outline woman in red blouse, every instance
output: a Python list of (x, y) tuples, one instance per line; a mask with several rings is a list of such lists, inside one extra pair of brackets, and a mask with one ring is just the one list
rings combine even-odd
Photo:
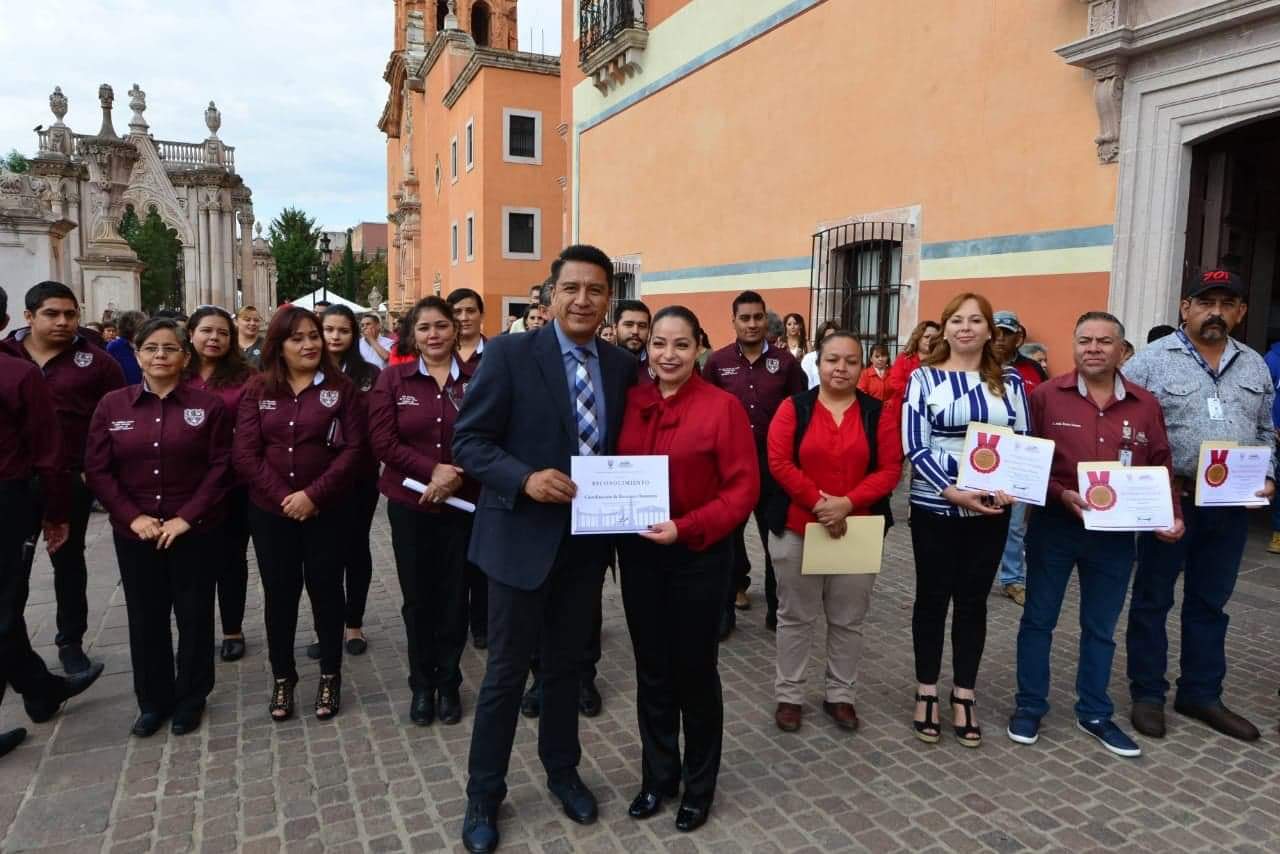
[[(386, 464), (377, 487), (388, 499), (387, 511), (403, 603), (402, 612), (408, 643), (409, 684), (412, 692), (410, 719), (419, 726), (429, 726), (437, 717), (447, 725), (461, 721), (460, 660), (465, 645), (467, 618), (464, 602), (471, 514), (443, 503), (456, 495), (474, 503), (479, 494), (475, 482), (464, 478), (452, 458), (453, 427), (471, 374), (457, 354), (458, 324), (448, 303), (435, 296), (420, 300), (411, 311), (411, 330), (420, 358), (415, 362), (387, 367), (370, 394), (369, 420), (374, 454)], [(427, 487), (421, 494), (403, 485), (407, 478)]]
[[(200, 726), (206, 700), (214, 685), (213, 590), (231, 446), (231, 417), (216, 395), (181, 384), (188, 353), (182, 327), (173, 319), (157, 318), (145, 323), (135, 339), (144, 382), (108, 393), (98, 404), (90, 425), (85, 462), (86, 483), (110, 514), (126, 603), (135, 692), (141, 713), (131, 730), (138, 738), (153, 735), (171, 715), (174, 735), (188, 734)], [(176, 669), (170, 629), (171, 614), (176, 617), (179, 633)]]
[[(244, 387), (255, 371), (245, 359), (240, 348), (231, 315), (219, 307), (205, 306), (193, 312), (187, 323), (187, 332), (191, 345), (192, 356), (186, 371), (186, 385), (213, 393), (222, 399), (230, 420), (234, 422)], [(242, 625), (245, 608), (248, 576), (247, 550), (250, 536), (248, 521), (248, 489), (241, 483), (233, 483), (226, 498), (226, 517), (219, 542), (223, 549), (216, 578), (216, 589), (223, 636), (220, 653), (222, 660), (229, 662), (242, 658), (246, 651)]]
[(324, 347), (319, 319), (307, 309), (291, 306), (280, 308), (269, 325), (262, 355), (263, 372), (247, 386), (239, 408), (232, 461), (251, 491), (250, 526), (262, 580), (269, 656), (275, 682), (269, 707), (273, 720), (282, 721), (294, 715), (294, 691), (298, 678), (294, 654), (299, 599), (305, 583), (321, 648), (321, 674), (315, 704), (316, 717), (324, 721), (339, 714), (343, 628), (342, 537), (350, 529), (341, 516), (345, 501), (363, 462), (364, 403), (350, 381), (337, 369)]
[(890, 379), (889, 351), (887, 346), (881, 342), (872, 346), (870, 353), (870, 365), (861, 370), (860, 375), (856, 389), (882, 402), (890, 397), (889, 383)]
[(919, 322), (890, 370), (888, 386), (889, 395), (900, 400), (905, 396), (909, 379), (912, 373), (921, 366), (922, 359), (928, 354), (941, 333), (941, 329), (937, 322), (929, 320)]
[[(718, 669), (718, 625), (729, 582), (730, 538), (735, 528), (746, 520), (757, 502), (760, 480), (754, 442), (745, 409), (736, 398), (704, 381), (695, 371), (700, 327), (695, 315), (683, 306), (668, 306), (655, 315), (647, 353), (658, 382), (637, 384), (630, 390), (616, 454), (656, 454), (669, 456), (672, 520), (653, 525), (647, 532), (619, 540), (623, 600), (637, 666), (637, 710), (642, 747), (642, 786), (628, 813), (639, 820), (657, 813), (664, 799), (675, 796), (683, 780), (684, 794), (676, 819), (676, 829), (688, 832), (704, 824), (712, 804), (721, 755), (723, 704)], [(682, 767), (679, 740), (682, 721), (685, 741)]]
[(862, 630), (876, 576), (871, 574), (801, 575), (801, 564), (806, 524), (821, 523), (834, 538), (844, 536), (849, 515), (888, 515), (888, 498), (901, 476), (903, 458), (897, 409), (856, 389), (862, 366), (860, 342), (849, 332), (840, 331), (819, 342), (819, 387), (782, 402), (771, 423), (768, 438), (768, 463), (771, 471), (789, 500), (771, 513), (769, 538), (777, 575), (779, 600), (775, 691), (777, 699), (775, 723), (784, 732), (800, 728), (809, 650), (818, 618), (826, 620), (827, 658), (824, 710), (838, 726), (851, 731), (859, 727), (854, 702), (854, 684), (862, 646)]

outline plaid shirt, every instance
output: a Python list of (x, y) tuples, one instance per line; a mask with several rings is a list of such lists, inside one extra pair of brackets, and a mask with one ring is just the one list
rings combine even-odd
[[(1173, 454), (1172, 467), (1175, 475), (1194, 479), (1198, 464), (1201, 443), (1205, 441), (1232, 441), (1246, 445), (1264, 445), (1274, 449), (1275, 439), (1271, 413), (1275, 393), (1268, 369), (1261, 355), (1229, 338), (1215, 376), (1211, 376), (1187, 350), (1176, 333), (1154, 341), (1123, 366), (1122, 371), (1127, 379), (1150, 391), (1161, 405)], [(1221, 401), (1223, 420), (1210, 419), (1208, 401), (1216, 395)]]

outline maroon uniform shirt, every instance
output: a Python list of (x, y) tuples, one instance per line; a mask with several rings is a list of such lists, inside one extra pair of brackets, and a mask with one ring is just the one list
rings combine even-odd
[[(1046, 502), (1046, 510), (1066, 512), (1060, 498), (1064, 491), (1078, 491), (1077, 464), (1081, 462), (1116, 462), (1126, 458), (1131, 466), (1163, 466), (1170, 469), (1172, 457), (1161, 408), (1155, 397), (1117, 372), (1113, 396), (1105, 406), (1100, 407), (1090, 398), (1078, 371), (1071, 371), (1041, 384), (1030, 397), (1031, 434), (1056, 442)], [(1181, 518), (1180, 502), (1174, 500), (1174, 517)]]
[(52, 523), (67, 521), (68, 501), (68, 486), (61, 462), (58, 431), (49, 427), (56, 423), (56, 414), (51, 396), (39, 370), (33, 364), (0, 353), (0, 480), (29, 480), (33, 474), (39, 477), (46, 497), (45, 520)]
[[(50, 359), (40, 368), (46, 380), (57, 416), (57, 424), (61, 432), (61, 464), (66, 470), (79, 471), (83, 468), (86, 437), (94, 410), (106, 393), (126, 386), (123, 371), (112, 356), (81, 334), (77, 334), (68, 348)], [(29, 328), (16, 330), (1, 345), (8, 354), (35, 364), (22, 342), (29, 333)]]
[(232, 458), (236, 472), (249, 487), (252, 501), (263, 510), (283, 516), (281, 504), (288, 495), (300, 490), (322, 511), (335, 507), (353, 485), (364, 457), (361, 433), (364, 421), (362, 394), (340, 372), (331, 378), (318, 371), (312, 384), (296, 396), (288, 386), (278, 390), (267, 389), (264, 376), (253, 379), (246, 388), (238, 412)]
[[(428, 512), (461, 512), (445, 507), (419, 504), (420, 494), (403, 487), (403, 479), (410, 478), (428, 484), (437, 463), (453, 463), (451, 448), (454, 425), (472, 375), (468, 366), (454, 358), (450, 375), (443, 388), (427, 373), (421, 360), (389, 367), (383, 371), (369, 397), (369, 420), (370, 440), (375, 456), (385, 464), (378, 487), (383, 495), (413, 509)], [(479, 492), (478, 483), (464, 476), (464, 482), (456, 497), (474, 502)]]
[(765, 343), (761, 354), (754, 362), (748, 361), (736, 342), (713, 352), (702, 371), (702, 376), (710, 383), (729, 392), (739, 399), (746, 409), (758, 450), (763, 449), (766, 443), (769, 425), (782, 400), (808, 390), (808, 381), (799, 363), (788, 350)]
[(149, 391), (144, 383), (107, 393), (95, 411), (89, 429), (85, 461), (86, 483), (110, 514), (112, 525), (121, 535), (137, 540), (129, 525), (141, 514), (161, 519), (181, 518), (196, 529), (211, 527), (225, 516), (222, 502), (230, 482), (231, 416), (216, 395), (180, 384), (163, 399)]
[(239, 403), (244, 391), (245, 386), (253, 374), (251, 374), (238, 383), (216, 387), (212, 386), (198, 374), (194, 374), (185, 379), (184, 384), (188, 387), (213, 394), (220, 398), (233, 423), (239, 408)]

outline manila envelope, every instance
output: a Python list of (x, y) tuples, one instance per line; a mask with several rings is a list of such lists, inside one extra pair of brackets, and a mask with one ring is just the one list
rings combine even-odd
[(841, 539), (833, 539), (820, 523), (809, 523), (805, 528), (801, 574), (878, 574), (881, 568), (884, 536), (884, 519), (881, 515), (847, 517), (847, 532)]

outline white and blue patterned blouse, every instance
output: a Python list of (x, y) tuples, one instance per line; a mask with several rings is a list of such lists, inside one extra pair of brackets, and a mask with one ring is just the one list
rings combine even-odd
[(974, 516), (979, 514), (958, 507), (942, 497), (943, 490), (955, 483), (958, 475), (958, 458), (962, 452), (969, 423), (975, 421), (1010, 428), (1021, 434), (1028, 433), (1030, 418), (1023, 382), (1015, 368), (1004, 368), (1004, 396), (992, 395), (978, 372), (948, 371), (922, 366), (911, 375), (902, 410), (902, 433), (905, 455), (913, 467), (909, 499), (913, 507), (946, 516)]

